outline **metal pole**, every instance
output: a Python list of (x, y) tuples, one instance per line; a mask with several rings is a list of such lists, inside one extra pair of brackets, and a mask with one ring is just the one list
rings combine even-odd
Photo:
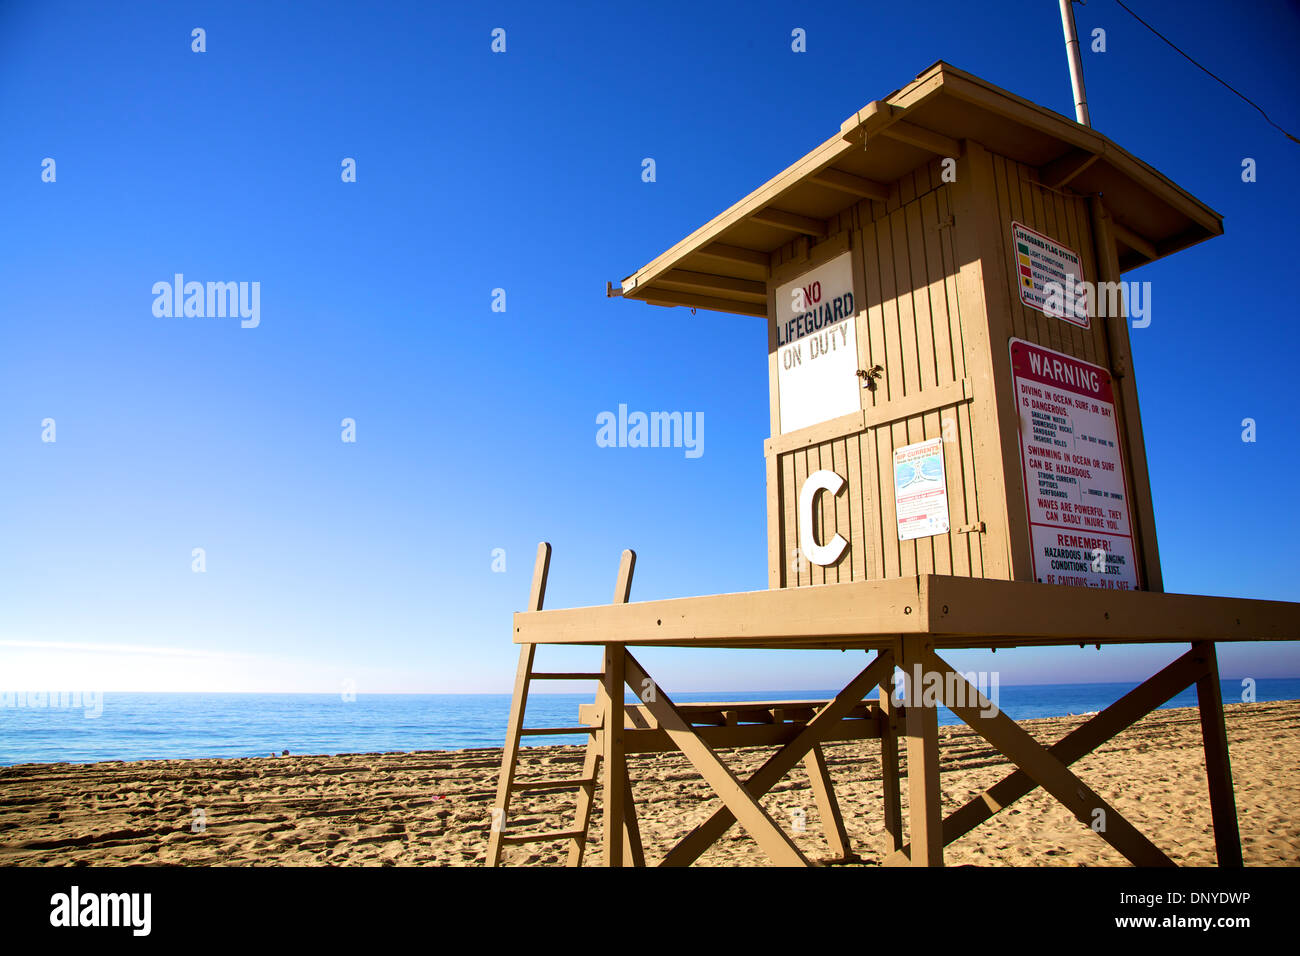
[(1071, 75), (1071, 80), (1075, 103), (1076, 119), (1082, 125), (1091, 127), (1084, 87), (1080, 50), (1072, 7), (1072, 0), (1059, 0), (1065, 40)]

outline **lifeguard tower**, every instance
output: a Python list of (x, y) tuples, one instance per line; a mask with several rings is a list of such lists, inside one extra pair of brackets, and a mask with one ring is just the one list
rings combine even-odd
[[(940, 62), (902, 89), (857, 111), (821, 146), (606, 292), (655, 305), (740, 313), (767, 322), (771, 436), (765, 443), (769, 590), (628, 604), (635, 556), (625, 553), (611, 606), (542, 610), (550, 546), (540, 548), (529, 610), (514, 617), (521, 658), (488, 852), (489, 865), (512, 843), (567, 840), (570, 863), (580, 863), (595, 789), (603, 793), (605, 863), (644, 862), (626, 753), (680, 748), (721, 799), (716, 814), (665, 853), (663, 864), (690, 864), (736, 821), (780, 864), (809, 862), (757, 800), (801, 760), (809, 768), (828, 841), (840, 858), (853, 857), (820, 747), (831, 740), (880, 739), (890, 863), (941, 864), (944, 845), (1041, 785), (1089, 826), (1103, 813), (1101, 836), (1134, 864), (1170, 864), (1168, 856), (1071, 772), (1068, 766), (1192, 684), (1197, 686), (1218, 862), (1240, 866), (1241, 857), (1214, 642), (1300, 638), (1300, 604), (1164, 594), (1122, 284), (1124, 271), (1223, 233), (1220, 215), (1103, 135)], [(1051, 748), (1042, 747), (938, 656), (946, 648), (1077, 644), (1190, 643), (1184, 655)], [(631, 654), (637, 645), (862, 649), (875, 652), (870, 664), (833, 700), (677, 706)], [(948, 707), (1020, 768), (945, 820), (940, 814), (936, 702)], [(560, 730), (587, 735), (588, 753), (582, 776), (572, 781), (515, 779), (520, 737)], [(597, 680), (598, 697), (575, 728), (524, 728), (528, 686), (548, 676)], [(565, 787), (578, 793), (574, 828), (521, 834), (508, 825), (512, 792)], [(603, 646), (603, 667), (587, 674), (537, 674), (532, 663), (539, 643)], [(715, 751), (734, 746), (775, 746), (775, 754), (749, 780), (738, 780)], [(909, 832), (903, 833), (897, 756), (899, 736), (908, 747)], [(904, 673), (909, 696), (900, 708), (889, 693), (896, 667)], [(643, 702), (625, 707), (625, 683)]]

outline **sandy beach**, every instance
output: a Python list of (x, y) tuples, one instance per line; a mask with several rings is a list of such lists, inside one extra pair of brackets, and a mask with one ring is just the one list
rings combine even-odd
[[(30, 764), (0, 769), (0, 863), (7, 865), (479, 865), (484, 858), (500, 750), (67, 764)], [(1196, 710), (1157, 711), (1075, 765), (1075, 771), (1180, 865), (1213, 866), (1215, 858)], [(1245, 862), (1255, 866), (1297, 865), (1300, 857), (1300, 701), (1228, 705), (1227, 723)], [(1123, 858), (1042, 791), (1035, 791), (946, 849), (949, 865), (1127, 865)], [(679, 836), (709, 816), (717, 802), (681, 754), (629, 757), (648, 863), (655, 863)], [(868, 865), (880, 862), (882, 822), (877, 742), (829, 745), (825, 751), (854, 848)], [(944, 810), (948, 813), (1010, 771), (1008, 761), (965, 727), (941, 727)], [(792, 836), (811, 859), (829, 855), (807, 779), (801, 766), (764, 798), (764, 805), (786, 826), (802, 812), (807, 826)], [(511, 826), (551, 830), (572, 826), (572, 793), (542, 793), (516, 798)], [(583, 755), (578, 747), (539, 747), (524, 751), (521, 773), (548, 776), (577, 776)], [(735, 827), (699, 861), (703, 865), (766, 865), (766, 860), (744, 832)], [(506, 863), (543, 865), (564, 862), (564, 844), (506, 847)], [(1050, 718), (1023, 723), (1040, 742), (1052, 743), (1085, 718)], [(757, 767), (767, 751), (721, 751), (737, 773)], [(588, 847), (588, 863), (600, 863), (598, 801)]]

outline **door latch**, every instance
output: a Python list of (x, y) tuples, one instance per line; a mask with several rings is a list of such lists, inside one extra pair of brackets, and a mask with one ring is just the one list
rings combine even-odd
[(882, 377), (884, 369), (881, 365), (877, 364), (868, 370), (861, 369), (857, 370), (856, 375), (863, 380), (863, 387), (873, 391), (877, 388), (876, 380)]

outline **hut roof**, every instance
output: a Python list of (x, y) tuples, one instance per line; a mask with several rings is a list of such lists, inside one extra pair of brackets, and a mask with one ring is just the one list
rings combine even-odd
[(666, 306), (686, 306), (758, 316), (765, 315), (769, 254), (797, 236), (826, 237), (828, 220), (864, 199), (887, 201), (892, 183), (935, 156), (960, 156), (962, 139), (975, 140), (994, 152), (1036, 168), (1045, 186), (1103, 196), (1112, 219), (1121, 270), (1130, 269), (1223, 233), (1221, 215), (1098, 132), (940, 61), (921, 73), (912, 83), (848, 116), (834, 136), (622, 281), (621, 296)]

